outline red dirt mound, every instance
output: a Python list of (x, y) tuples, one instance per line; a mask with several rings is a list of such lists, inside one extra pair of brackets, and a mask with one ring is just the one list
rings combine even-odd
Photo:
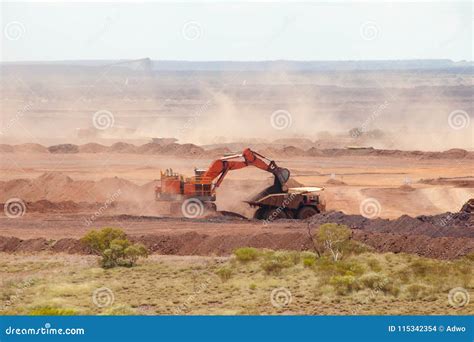
[(79, 151), (79, 153), (100, 153), (107, 152), (109, 148), (106, 146), (100, 144), (94, 143), (89, 143), (87, 144), (81, 145), (78, 147)]
[(333, 178), (332, 178), (328, 180), (327, 179), (326, 184), (333, 185), (338, 185), (342, 186), (343, 185), (347, 185), (346, 183), (340, 180)]
[(77, 153), (79, 152), (79, 148), (77, 145), (71, 144), (61, 144), (59, 145), (55, 145), (48, 147), (48, 151), (51, 153), (59, 153), (63, 154), (64, 153)]
[(11, 180), (0, 185), (0, 201), (5, 201), (11, 198), (20, 198), (24, 201), (33, 202), (43, 200), (54, 202), (72, 201), (77, 202), (88, 202), (90, 203), (103, 202), (109, 199), (115, 201), (119, 199), (123, 200), (135, 196), (143, 196), (143, 191), (140, 186), (126, 180), (116, 177), (103, 179), (96, 182), (92, 181), (75, 181), (71, 178), (60, 172), (47, 172), (35, 179), (31, 180), (21, 179)]
[[(25, 152), (29, 152), (42, 153), (46, 152), (53, 153), (128, 153), (164, 155), (170, 155), (182, 157), (191, 157), (214, 158), (230, 151), (228, 146), (213, 145), (214, 149), (205, 150), (204, 148), (193, 144), (182, 144), (172, 143), (168, 144), (150, 143), (139, 146), (123, 142), (117, 142), (110, 146), (106, 146), (93, 143), (83, 145), (65, 144), (54, 145), (47, 148), (41, 145), (35, 144), (26, 144), (13, 146), (4, 144), (0, 144), (0, 153)], [(388, 157), (404, 158), (427, 159), (474, 159), (474, 152), (461, 149), (453, 149), (441, 152), (408, 151), (376, 149), (372, 148), (317, 148), (318, 143), (310, 145), (305, 139), (296, 139), (297, 143), (291, 143), (294, 139), (282, 139), (289, 144), (275, 144), (271, 146), (268, 144), (249, 144), (260, 151), (262, 154), (273, 157), (291, 157), (295, 156), (318, 157), (361, 156)], [(248, 146), (248, 144), (237, 143), (239, 150), (242, 145)]]
[(420, 183), (434, 185), (451, 185), (455, 187), (461, 187), (474, 188), (474, 177), (465, 177), (451, 178), (447, 178), (439, 177), (441, 178), (431, 179), (422, 179), (418, 182)]
[(25, 153), (48, 153), (48, 149), (45, 147), (39, 144), (31, 143), (24, 143), (26, 144), (15, 145), (14, 148), (14, 152)]
[(326, 223), (334, 223), (347, 225), (349, 228), (380, 233), (389, 233), (423, 235), (434, 237), (465, 237), (474, 238), (474, 215), (469, 215), (446, 213), (434, 216), (422, 216), (415, 218), (405, 215), (393, 220), (385, 219), (369, 219), (359, 215), (347, 215), (341, 212), (333, 211), (319, 214), (306, 220), (317, 226)]
[[(153, 253), (172, 255), (229, 255), (237, 248), (247, 246), (259, 248), (268, 248), (278, 250), (311, 250), (312, 244), (306, 232), (273, 233), (214, 235), (202, 234), (195, 232), (189, 232), (178, 234), (154, 234), (129, 237), (132, 241), (142, 243)], [(474, 238), (458, 238), (448, 237), (434, 238), (418, 235), (413, 235), (374, 233), (355, 230), (352, 238), (373, 247), (377, 252), (411, 253), (423, 256), (442, 259), (452, 259), (474, 252)], [(77, 239), (67, 238), (51, 241), (41, 238), (23, 240), (15, 237), (8, 237), (0, 236), (0, 252), (30, 252), (45, 251), (87, 254), (93, 253)]]

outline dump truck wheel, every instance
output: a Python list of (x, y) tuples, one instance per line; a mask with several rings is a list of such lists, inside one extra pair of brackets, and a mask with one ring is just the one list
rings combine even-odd
[(285, 211), (281, 209), (280, 210), (276, 209), (267, 209), (264, 215), (264, 219), (267, 220), (272, 221), (280, 219), (287, 219), (289, 218)]
[(313, 216), (318, 213), (318, 210), (315, 208), (311, 206), (304, 206), (298, 210), (297, 214), (297, 218), (300, 219), (305, 219), (310, 217)]
[(265, 218), (266, 208), (261, 207), (259, 208), (258, 208), (254, 214), (253, 218), (254, 217), (256, 219), (261, 220)]

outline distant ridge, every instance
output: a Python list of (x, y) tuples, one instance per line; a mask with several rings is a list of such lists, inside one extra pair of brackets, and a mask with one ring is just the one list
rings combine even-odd
[(147, 58), (136, 60), (105, 60), (49, 61), (15, 62), (4, 62), (0, 64), (2, 67), (9, 66), (76, 66), (102, 67), (105, 66), (117, 68), (134, 69), (142, 69), (136, 65), (145, 65), (147, 69), (150, 68), (154, 71), (265, 71), (314, 71), (389, 70), (424, 70), (465, 69), (473, 71), (474, 63), (469, 61), (461, 61), (457, 62), (447, 59), (424, 59), (402, 60), (334, 61), (292, 61), (286, 60), (264, 61), (204, 61), (152, 60)]

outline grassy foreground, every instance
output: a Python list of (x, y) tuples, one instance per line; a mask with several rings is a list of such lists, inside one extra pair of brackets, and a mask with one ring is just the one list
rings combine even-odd
[[(54, 315), (59, 314), (100, 314), (111, 315), (134, 314), (145, 315), (168, 314), (338, 314), (474, 314), (474, 300), (459, 306), (466, 294), (472, 298), (474, 286), (473, 275), (474, 258), (467, 257), (453, 261), (432, 260), (412, 255), (387, 253), (381, 254), (367, 252), (351, 256), (335, 262), (329, 257), (318, 258), (310, 252), (274, 252), (243, 248), (230, 258), (206, 257), (152, 256), (132, 268), (119, 267), (105, 270), (98, 266), (96, 256), (86, 256), (53, 254), (0, 254), (0, 314)], [(460, 287), (468, 292), (454, 294), (456, 298), (448, 300), (450, 290)]]

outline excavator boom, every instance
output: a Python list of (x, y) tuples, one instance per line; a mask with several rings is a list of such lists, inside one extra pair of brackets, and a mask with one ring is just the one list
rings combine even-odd
[[(203, 177), (213, 180), (219, 177), (215, 185), (216, 188), (221, 184), (228, 171), (240, 169), (250, 166), (254, 166), (265, 171), (273, 173), (280, 183), (284, 185), (289, 178), (289, 170), (278, 167), (274, 161), (265, 162), (262, 158), (269, 160), (268, 159), (248, 148), (246, 148), (241, 155), (234, 155), (229, 157), (225, 157), (214, 161), (203, 175)], [(231, 159), (243, 158), (245, 160), (233, 160)]]

